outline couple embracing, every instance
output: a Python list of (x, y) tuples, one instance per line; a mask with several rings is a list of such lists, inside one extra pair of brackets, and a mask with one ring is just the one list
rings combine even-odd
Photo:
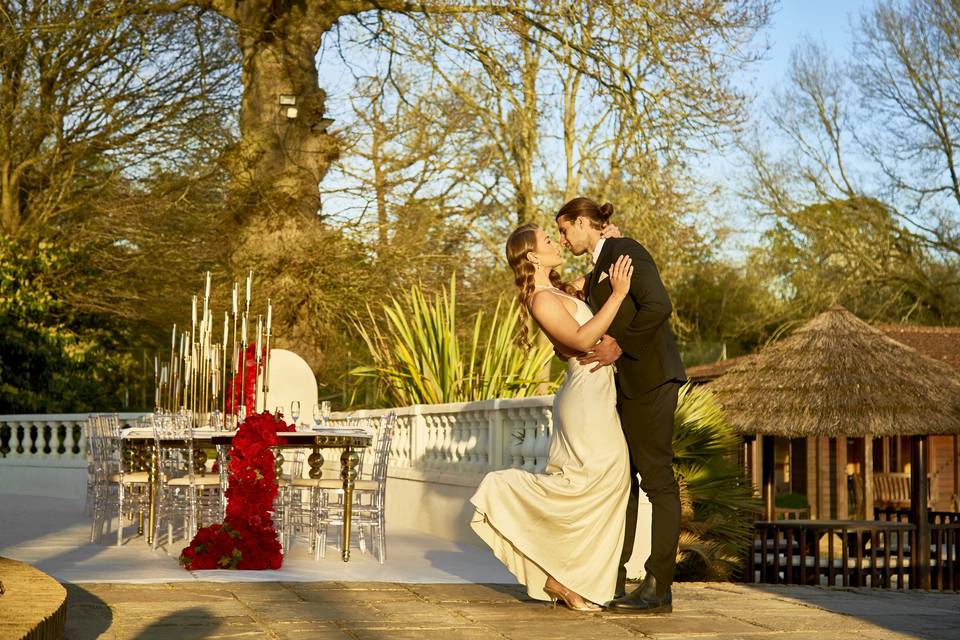
[[(637, 241), (621, 237), (608, 222), (614, 207), (577, 197), (561, 207), (555, 218), (561, 242), (554, 241), (538, 225), (522, 225), (509, 236), (505, 250), (519, 290), (521, 321), (520, 345), (527, 346), (526, 319), (530, 314), (568, 364), (565, 379), (554, 399), (552, 432), (546, 469), (540, 475), (512, 468), (487, 474), (471, 501), (477, 510), (471, 526), (535, 599), (557, 601), (579, 611), (607, 610), (635, 613), (659, 613), (672, 611), (671, 591), (680, 526), (679, 490), (672, 467), (673, 418), (684, 370), (669, 327), (672, 306), (650, 254)], [(626, 564), (633, 550), (640, 488), (652, 503), (652, 545), (642, 584), (630, 594), (625, 594)], [(592, 251), (593, 271), (570, 283), (562, 282), (555, 268), (562, 264), (563, 246), (577, 256)]]

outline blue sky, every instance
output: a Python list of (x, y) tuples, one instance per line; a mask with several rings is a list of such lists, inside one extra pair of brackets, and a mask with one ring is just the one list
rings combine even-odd
[(849, 53), (852, 42), (850, 31), (851, 18), (855, 22), (862, 9), (873, 6), (873, 0), (781, 0), (780, 6), (772, 18), (770, 27), (767, 31), (767, 37), (771, 47), (766, 60), (760, 63), (754, 76), (758, 84), (757, 89), (764, 92), (779, 85), (786, 74), (792, 49), (807, 38), (812, 38), (826, 44), (837, 57), (842, 57)]
[[(751, 107), (751, 117), (758, 126), (763, 126), (763, 115), (769, 107), (773, 92), (785, 85), (789, 72), (791, 52), (798, 46), (809, 40), (824, 44), (834, 60), (842, 60), (850, 56), (853, 42), (851, 23), (859, 22), (859, 15), (874, 5), (876, 0), (781, 0), (768, 28), (759, 37), (765, 39), (770, 47), (763, 59), (737, 82), (755, 96), (755, 101)], [(718, 198), (713, 200), (710, 209), (724, 218), (726, 222), (741, 231), (734, 244), (754, 245), (757, 235), (756, 220), (746, 212), (743, 200), (736, 194), (749, 180), (749, 171), (742, 156), (733, 148), (703, 158), (703, 174), (707, 182), (719, 188)], [(771, 137), (766, 143), (776, 146), (783, 142)]]

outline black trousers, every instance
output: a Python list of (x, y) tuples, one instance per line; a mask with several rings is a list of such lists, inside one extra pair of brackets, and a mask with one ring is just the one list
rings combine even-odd
[(639, 489), (643, 491), (652, 505), (651, 554), (645, 564), (645, 571), (656, 578), (658, 590), (664, 590), (673, 582), (680, 529), (681, 508), (678, 484), (674, 475), (672, 442), (674, 426), (674, 417), (680, 383), (670, 381), (639, 397), (629, 398), (618, 395), (618, 408), (631, 459), (631, 489), (628, 503), (624, 543), (616, 587), (619, 594), (623, 592), (627, 576), (625, 566), (632, 554), (637, 523)]

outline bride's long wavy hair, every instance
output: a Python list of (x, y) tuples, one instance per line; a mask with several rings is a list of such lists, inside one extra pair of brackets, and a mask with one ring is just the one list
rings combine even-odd
[[(507, 261), (514, 274), (515, 282), (518, 289), (519, 313), (518, 328), (515, 343), (524, 350), (528, 350), (531, 346), (528, 323), (529, 313), (529, 302), (535, 291), (535, 266), (527, 257), (528, 252), (535, 252), (537, 248), (536, 231), (540, 227), (535, 224), (529, 223), (520, 226), (511, 233), (506, 242), (506, 255)], [(548, 275), (552, 285), (570, 295), (581, 298), (582, 294), (572, 286), (562, 281), (559, 274), (555, 270), (551, 270)]]

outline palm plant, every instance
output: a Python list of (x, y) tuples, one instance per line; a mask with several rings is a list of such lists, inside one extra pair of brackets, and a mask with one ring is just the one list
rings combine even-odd
[(448, 287), (429, 300), (418, 285), (400, 299), (394, 298), (384, 305), (383, 327), (368, 306), (368, 323), (356, 321), (354, 325), (369, 350), (374, 365), (355, 368), (351, 373), (358, 377), (378, 378), (387, 401), (399, 406), (470, 401), (494, 398), (521, 397), (552, 392), (558, 382), (545, 380), (542, 375), (554, 352), (549, 345), (536, 346), (526, 353), (513, 344), (518, 322), (516, 301), (505, 305), (499, 300), (490, 318), (481, 310), (475, 317), (467, 345), (457, 329), (456, 280), (453, 276)]
[(688, 580), (727, 580), (734, 577), (740, 566), (743, 554), (750, 544), (754, 514), (760, 510), (760, 505), (737, 460), (740, 440), (725, 419), (722, 409), (708, 389), (687, 384), (680, 389), (675, 417), (674, 438), (674, 466), (680, 486), (681, 500), (681, 533), (677, 559), (677, 578)]

